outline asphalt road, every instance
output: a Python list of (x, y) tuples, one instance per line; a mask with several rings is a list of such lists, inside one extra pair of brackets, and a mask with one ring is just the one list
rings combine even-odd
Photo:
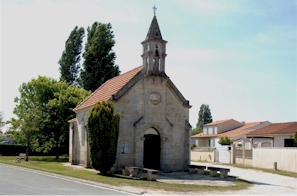
[(132, 195), (127, 193), (109, 189), (102, 187), (81, 182), (74, 181), (66, 178), (62, 178), (54, 176), (40, 172), (35, 172), (28, 170), (20, 168), (8, 166), (0, 164), (0, 195)]

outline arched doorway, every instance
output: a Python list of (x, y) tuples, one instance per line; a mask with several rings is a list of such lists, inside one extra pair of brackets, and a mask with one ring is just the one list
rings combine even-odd
[(160, 144), (160, 136), (156, 129), (152, 128), (149, 128), (149, 129), (145, 131), (144, 136), (145, 140), (144, 141), (144, 152), (143, 163), (145, 168), (147, 168), (159, 170), (160, 168), (160, 149), (161, 151)]

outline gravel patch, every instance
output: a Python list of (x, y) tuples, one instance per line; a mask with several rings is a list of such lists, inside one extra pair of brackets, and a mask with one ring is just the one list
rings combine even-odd
[(157, 181), (160, 182), (168, 183), (183, 184), (193, 184), (200, 185), (219, 186), (230, 186), (235, 185), (235, 179), (233, 178), (227, 178), (223, 179), (219, 177), (211, 177), (208, 175), (189, 174), (188, 172), (177, 172), (167, 173), (161, 172), (158, 174)]

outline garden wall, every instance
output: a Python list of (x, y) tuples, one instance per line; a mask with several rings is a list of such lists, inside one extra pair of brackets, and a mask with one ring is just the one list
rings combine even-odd
[(196, 161), (201, 161), (214, 162), (215, 152), (216, 151), (195, 151), (191, 150), (191, 160)]
[(264, 147), (260, 148), (257, 148), (253, 149), (253, 166), (263, 168), (274, 169), (274, 165), (276, 162), (277, 166), (277, 169), (282, 170), (288, 171), (295, 172), (297, 173), (297, 148), (295, 147)]

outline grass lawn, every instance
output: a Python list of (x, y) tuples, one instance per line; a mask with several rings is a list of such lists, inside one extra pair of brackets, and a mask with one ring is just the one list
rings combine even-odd
[(235, 185), (226, 187), (218, 186), (195, 185), (185, 184), (172, 184), (159, 182), (140, 180), (125, 178), (114, 176), (104, 176), (96, 174), (95, 172), (82, 169), (78, 169), (71, 167), (64, 166), (63, 163), (68, 162), (68, 157), (60, 157), (60, 159), (56, 160), (55, 157), (48, 157), (44, 156), (38, 157), (29, 157), (29, 162), (23, 161), (20, 163), (14, 163), (15, 157), (13, 156), (0, 156), (0, 163), (3, 163), (23, 167), (43, 171), (82, 179), (113, 185), (118, 187), (121, 186), (144, 187), (148, 189), (169, 191), (180, 192), (205, 191), (221, 191), (236, 190), (245, 189), (252, 185), (247, 181), (239, 179), (236, 180)]

